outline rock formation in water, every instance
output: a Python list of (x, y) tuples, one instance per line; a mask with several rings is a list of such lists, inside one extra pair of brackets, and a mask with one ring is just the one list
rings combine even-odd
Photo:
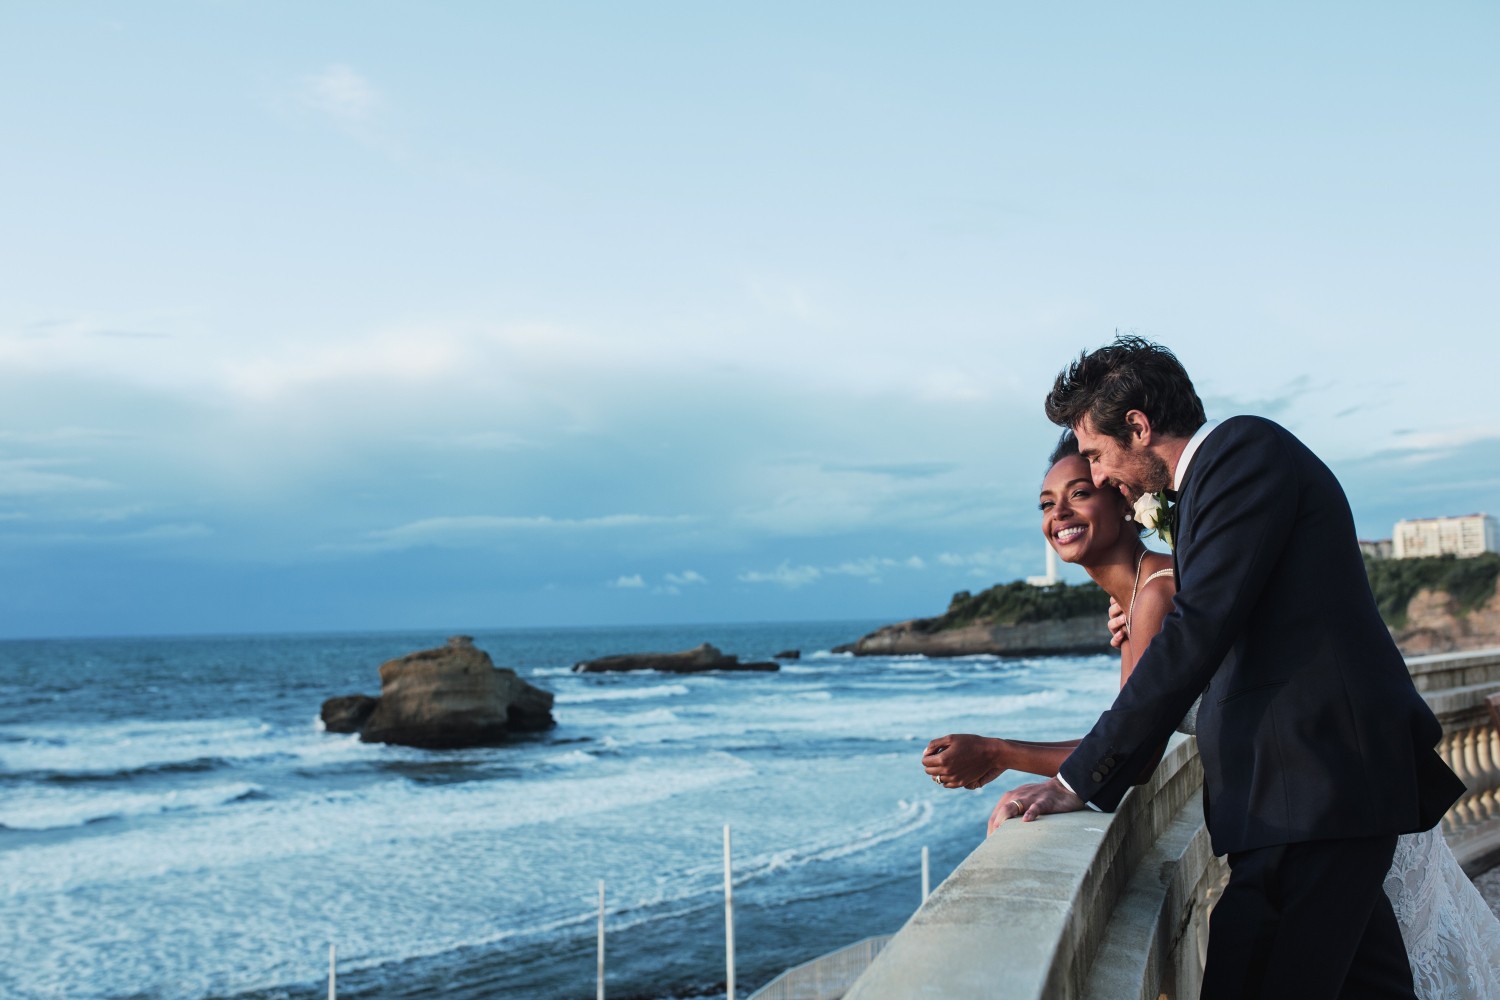
[(380, 702), (379, 698), (363, 695), (349, 695), (329, 699), (324, 702), (321, 711), (321, 718), (326, 731), (338, 733), (358, 733)]
[(381, 694), (379, 698), (357, 695), (328, 699), (321, 709), (325, 727), (332, 732), (359, 732), (361, 740), (437, 749), (504, 743), (514, 733), (542, 731), (556, 725), (551, 713), (553, 695), (520, 678), (513, 670), (496, 668), (488, 654), (475, 647), (469, 636), (455, 636), (443, 647), (415, 652), (381, 665)]
[(575, 663), (572, 671), (591, 673), (650, 670), (675, 673), (694, 673), (710, 671), (778, 671), (781, 665), (773, 662), (759, 662), (741, 663), (737, 655), (725, 654), (710, 644), (704, 643), (692, 649), (674, 653), (644, 653), (615, 655)]

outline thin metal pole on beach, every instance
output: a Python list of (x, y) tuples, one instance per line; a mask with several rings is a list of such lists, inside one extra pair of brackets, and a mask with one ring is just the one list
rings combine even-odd
[(336, 980), (335, 976), (336, 958), (336, 946), (330, 942), (329, 949), (328, 992), (328, 1000), (336, 1000)]
[(599, 896), (597, 938), (597, 1000), (605, 1000), (605, 882), (601, 879), (598, 884)]
[(925, 902), (929, 895), (930, 889), (929, 864), (929, 848), (923, 845), (921, 853), (922, 901)]
[(730, 826), (726, 824), (723, 831), (724, 839), (724, 880), (726, 935), (727, 1000), (734, 1000), (735, 992), (735, 970), (733, 905), (731, 871), (731, 841)]

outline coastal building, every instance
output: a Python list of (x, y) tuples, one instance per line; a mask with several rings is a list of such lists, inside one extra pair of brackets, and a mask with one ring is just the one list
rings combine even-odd
[(1462, 558), (1476, 556), (1485, 552), (1500, 552), (1500, 530), (1494, 517), (1483, 513), (1462, 516), (1414, 519), (1398, 521), (1393, 529), (1392, 550), (1394, 558), (1418, 558), (1450, 554)]
[(1046, 553), (1046, 575), (1028, 577), (1026, 583), (1035, 586), (1049, 586), (1060, 581), (1056, 552), (1051, 545), (1043, 542)]
[(1366, 540), (1362, 539), (1357, 542), (1363, 555), (1374, 560), (1388, 559), (1393, 557), (1393, 539)]

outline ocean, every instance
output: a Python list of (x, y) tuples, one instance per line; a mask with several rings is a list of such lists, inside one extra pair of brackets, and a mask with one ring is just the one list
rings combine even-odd
[[(1030, 778), (1010, 772), (979, 792), (943, 790), (924, 775), (918, 757), (929, 739), (954, 731), (1053, 739), (1080, 735), (1114, 696), (1119, 671), (1113, 656), (1017, 658), (856, 657), (829, 652), (880, 625), (880, 621), (473, 631), (476, 646), (555, 696), (556, 729), (493, 748), (435, 752), (371, 744), (321, 730), (317, 714), (326, 697), (379, 691), (379, 664), (447, 641), (441, 632), (0, 641), (0, 997), (120, 1000), (325, 998), (330, 944), (336, 948), (340, 998), (594, 998), (598, 883), (605, 882), (607, 995), (615, 1000), (720, 997), (726, 988), (722, 829), (731, 827), (737, 995), (743, 997), (786, 968), (870, 935), (895, 932), (921, 901), (921, 850), (928, 847), (934, 887), (980, 842), (997, 792)], [(682, 650), (706, 641), (749, 661), (800, 649), (777, 673), (574, 675), (573, 662), (613, 653)]]

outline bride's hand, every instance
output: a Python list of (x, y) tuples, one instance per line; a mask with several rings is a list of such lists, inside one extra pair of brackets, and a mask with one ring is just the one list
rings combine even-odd
[(945, 787), (976, 789), (986, 784), (1005, 771), (1003, 760), (1005, 743), (1003, 739), (966, 734), (951, 734), (931, 741), (923, 754), (922, 763), (929, 776)]
[(1126, 630), (1127, 617), (1126, 612), (1112, 597), (1109, 606), (1108, 628), (1111, 634), (1111, 646), (1118, 648), (1128, 637)]

